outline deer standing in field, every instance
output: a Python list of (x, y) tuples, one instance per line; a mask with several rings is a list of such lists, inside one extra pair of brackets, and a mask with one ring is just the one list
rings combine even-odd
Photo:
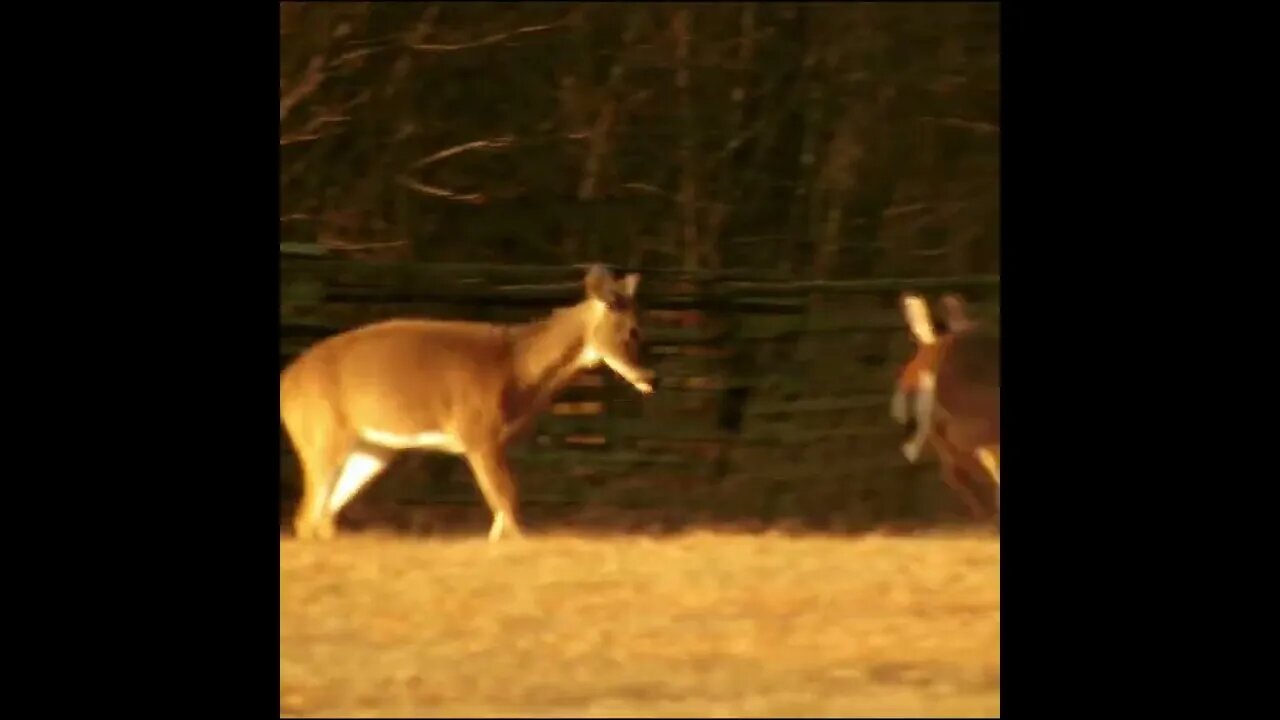
[(964, 481), (975, 472), (988, 475), (999, 486), (1000, 388), (1000, 338), (969, 318), (963, 299), (953, 294), (941, 299), (943, 324), (935, 330), (927, 305), (919, 295), (907, 294), (902, 299), (904, 315), (917, 346), (917, 352), (900, 373), (890, 409), (894, 418), (908, 427), (909, 436), (902, 446), (903, 454), (913, 463), (919, 459), (926, 443), (934, 447), (942, 466), (943, 479), (960, 493), (974, 514), (981, 514), (980, 505)]
[(639, 364), (640, 340), (635, 301), (638, 273), (617, 280), (602, 265), (591, 266), (585, 277), (585, 299), (535, 322), (513, 325), (421, 319), (388, 320), (353, 329), (322, 340), (295, 359), (281, 374), (281, 418), (301, 464), (304, 493), (293, 523), (297, 537), (327, 539), (335, 536), (337, 515), (354, 496), (385, 468), (396, 452), (414, 448), (465, 456), (493, 517), (489, 539), (521, 535), (514, 482), (504, 453), (508, 441), (535, 418), (579, 371), (604, 363), (644, 394), (651, 393), (653, 373)]

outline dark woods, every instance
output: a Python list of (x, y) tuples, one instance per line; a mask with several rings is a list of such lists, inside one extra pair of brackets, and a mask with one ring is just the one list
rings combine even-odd
[(455, 261), (561, 264), (593, 259), (648, 268), (749, 269), (801, 278), (949, 276), (998, 273), (999, 62), (998, 7), (995, 3), (788, 4), (784, 3), (281, 3), (281, 240), (318, 244), (348, 256)]

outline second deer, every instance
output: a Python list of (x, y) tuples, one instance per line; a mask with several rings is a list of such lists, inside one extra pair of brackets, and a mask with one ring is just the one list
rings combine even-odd
[[(956, 295), (945, 295), (941, 301), (943, 323), (935, 328), (926, 303), (919, 295), (905, 294), (902, 299), (904, 316), (917, 345), (917, 352), (899, 374), (891, 411), (897, 421), (908, 426), (909, 436), (903, 445), (903, 454), (912, 462), (918, 461), (927, 442), (932, 444), (941, 461), (945, 480), (963, 494), (969, 493), (959, 478), (977, 466), (999, 486), (1000, 434), (1000, 337), (971, 319), (962, 299)], [(974, 509), (974, 499), (969, 494), (964, 500)]]

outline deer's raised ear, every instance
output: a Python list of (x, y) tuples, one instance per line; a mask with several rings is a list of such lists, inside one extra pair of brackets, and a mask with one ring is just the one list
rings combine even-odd
[(589, 268), (584, 281), (586, 292), (589, 297), (606, 302), (611, 300), (613, 293), (613, 279), (610, 272), (602, 265), (594, 264)]
[(903, 295), (901, 301), (906, 322), (915, 339), (922, 345), (933, 345), (937, 342), (927, 303), (918, 295), (909, 293)]
[(639, 282), (641, 278), (640, 274), (636, 273), (632, 273), (626, 275), (622, 280), (620, 284), (622, 292), (629, 297), (634, 297)]
[(967, 306), (962, 297), (957, 294), (947, 294), (940, 299), (941, 313), (942, 318), (950, 332), (958, 332), (971, 328), (974, 324), (968, 315)]

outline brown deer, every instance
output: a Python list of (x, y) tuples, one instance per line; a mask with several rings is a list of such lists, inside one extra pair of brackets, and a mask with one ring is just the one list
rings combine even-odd
[(902, 300), (904, 314), (917, 346), (917, 352), (900, 373), (890, 409), (894, 418), (908, 427), (909, 436), (902, 446), (903, 453), (912, 463), (918, 460), (927, 441), (933, 446), (942, 465), (943, 479), (960, 492), (969, 508), (979, 515), (978, 503), (963, 481), (976, 469), (986, 473), (999, 486), (1000, 385), (1000, 338), (968, 317), (964, 302), (958, 295), (947, 295), (941, 299), (943, 324), (935, 331), (926, 302), (918, 295), (906, 294)]
[(300, 460), (304, 492), (293, 523), (297, 537), (327, 539), (334, 536), (337, 515), (354, 496), (387, 466), (396, 451), (423, 449), (465, 456), (493, 517), (489, 539), (521, 535), (514, 482), (504, 451), (509, 440), (534, 419), (578, 372), (603, 362), (644, 394), (651, 393), (653, 373), (639, 364), (640, 338), (635, 301), (638, 273), (616, 280), (603, 266), (591, 266), (585, 277), (585, 299), (528, 324), (508, 325), (422, 319), (396, 319), (374, 323), (325, 338), (299, 356), (282, 372), (280, 394), (282, 421)]

